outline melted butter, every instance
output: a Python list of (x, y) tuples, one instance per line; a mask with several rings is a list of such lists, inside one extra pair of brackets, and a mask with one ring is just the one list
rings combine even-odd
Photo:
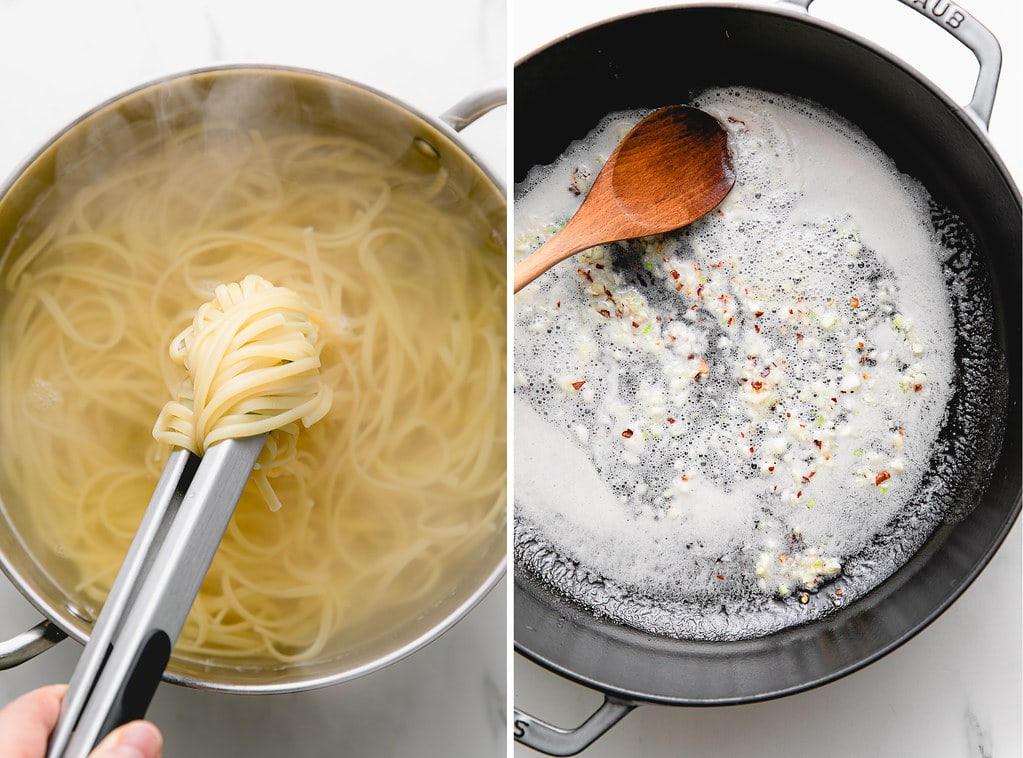
[[(928, 195), (855, 127), (811, 104), (754, 90), (734, 88), (703, 93), (695, 103), (727, 123), (738, 183), (719, 209), (680, 233), (588, 250), (547, 273), (516, 296), (516, 540), (546, 542), (580, 570), (626, 592), (677, 602), (729, 593), (783, 597), (802, 589), (815, 592), (836, 576), (843, 561), (872, 542), (919, 490), (952, 393), (954, 325), (941, 265), (948, 256), (930, 222)], [(516, 251), (522, 257), (551, 236), (571, 215), (614, 146), (644, 113), (613, 113), (551, 166), (536, 168), (516, 192)]]

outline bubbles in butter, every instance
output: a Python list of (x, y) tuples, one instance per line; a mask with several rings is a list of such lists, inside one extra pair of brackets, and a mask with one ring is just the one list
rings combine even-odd
[[(806, 618), (810, 597), (821, 614), (888, 574), (935, 523), (916, 514), (912, 539), (877, 555), (894, 522), (920, 502), (960, 371), (955, 364), (956, 321), (946, 262), (954, 255), (935, 230), (929, 196), (854, 126), (806, 101), (731, 87), (704, 93), (694, 102), (726, 124), (738, 181), (718, 210), (678, 233), (591, 249), (559, 265), (515, 296), (515, 485), (516, 557), (559, 589), (604, 613), (654, 632), (678, 636), (736, 637), (765, 632)], [(644, 113), (612, 114), (550, 167), (537, 167), (516, 191), (515, 212), (517, 256), (525, 256), (553, 234), (572, 214), (617, 142)], [(872, 574), (862, 585), (825, 592), (850, 556), (871, 556), (846, 570), (849, 577)]]

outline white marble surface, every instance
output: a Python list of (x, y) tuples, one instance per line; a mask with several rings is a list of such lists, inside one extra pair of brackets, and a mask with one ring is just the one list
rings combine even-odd
[[(1021, 754), (1021, 527), (1019, 523), (983, 574), (943, 616), (907, 644), (866, 669), (817, 690), (761, 704), (701, 709), (641, 706), (583, 754), (588, 757), (621, 756), (707, 758), (788, 758), (795, 754), (829, 755), (839, 758), (1019, 758)], [(976, 68), (970, 53), (893, 0), (818, 0), (811, 12), (842, 24), (898, 53), (963, 103), (969, 99)], [(1003, 46), (1004, 64), (990, 130), (990, 136), (1019, 185), (1023, 178), (1023, 38), (1023, 5), (1001, 0), (964, 0), (961, 4), (996, 34)], [(615, 15), (650, 5), (639, 0), (593, 0), (555, 4), (541, 0), (516, 0), (512, 6), (512, 55), (517, 58), (569, 31)], [(534, 715), (564, 726), (576, 726), (600, 704), (600, 697), (517, 656), (513, 663), (515, 705)], [(518, 744), (512, 753), (519, 758), (538, 754)]]
[[(189, 68), (221, 62), (267, 62), (315, 68), (344, 76), (388, 93), (425, 114), (438, 115), (468, 93), (506, 80), (506, 7), (503, 0), (448, 0), (442, 7), (410, 1), (362, 3), (354, 14), (352, 4), (294, 0), (284, 4), (233, 0), (178, 0), (172, 3), (0, 0), (0, 176), (5, 177), (56, 130), (98, 102), (145, 81)], [(507, 585), (504, 581), (460, 624), (414, 656), (363, 679), (317, 691), (288, 695), (252, 697), (205, 693), (168, 685), (160, 687), (148, 715), (165, 731), (167, 756), (492, 756), (505, 754)], [(33, 661), (0, 674), (0, 705), (35, 686), (68, 679), (81, 647), (69, 641)], [(462, 133), (465, 140), (502, 178), (506, 176), (506, 109), (498, 109)], [(0, 575), (0, 640), (34, 625), (39, 616)]]

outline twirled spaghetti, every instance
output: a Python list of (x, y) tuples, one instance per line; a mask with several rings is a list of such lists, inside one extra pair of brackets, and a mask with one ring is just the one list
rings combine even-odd
[(189, 450), (198, 455), (221, 440), (269, 434), (253, 473), (254, 481), (272, 511), (282, 507), (268, 480), (272, 476), (280, 475), (296, 457), (299, 421), (307, 428), (329, 412), (332, 393), (321, 381), (317, 331), (301, 298), (290, 289), (275, 286), (258, 275), (250, 275), (238, 283), (217, 286), (213, 300), (200, 306), (191, 325), (175, 338), (170, 347), (171, 359), (188, 372), (176, 399), (165, 404), (152, 433), (157, 440)]
[(4, 299), (0, 338), (0, 433), (3, 498), (12, 520), (31, 525), (32, 549), (63, 555), (70, 566), (67, 594), (92, 614), (106, 595), (169, 450), (149, 435), (163, 401), (176, 395), (186, 374), (165, 349), (217, 286), (255, 272), (301, 296), (318, 314), (323, 382), (334, 391), (330, 412), (297, 439), (294, 455), (272, 485), (284, 507), (273, 514), (250, 481), (176, 647), (177, 654), (237, 660), (299, 661), (315, 656), (330, 639), (373, 635), (388, 612), (426, 607), (441, 594), (463, 560), (504, 532), (505, 493), (505, 275), (503, 245), (476, 209), (452, 192), (443, 170), (415, 172), (359, 141), (335, 134), (268, 134), (210, 125), (138, 147), (129, 159), (71, 196), (27, 248), (3, 261)]

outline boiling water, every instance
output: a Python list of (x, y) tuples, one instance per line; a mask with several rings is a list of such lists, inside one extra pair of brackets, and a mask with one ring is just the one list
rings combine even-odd
[[(515, 545), (518, 564), (595, 611), (655, 633), (694, 638), (732, 638), (761, 634), (829, 612), (891, 575), (953, 509), (960, 482), (950, 478), (961, 462), (980, 458), (948, 430), (989, 403), (988, 361), (964, 359), (990, 343), (990, 307), (960, 224), (935, 209), (922, 185), (907, 177), (856, 127), (810, 103), (743, 88), (705, 92), (695, 103), (727, 125), (737, 184), (718, 210), (679, 233), (588, 250), (541, 277), (515, 297)], [(613, 113), (551, 166), (535, 168), (517, 190), (515, 211), (518, 256), (533, 251), (571, 216), (606, 158), (643, 112)]]

